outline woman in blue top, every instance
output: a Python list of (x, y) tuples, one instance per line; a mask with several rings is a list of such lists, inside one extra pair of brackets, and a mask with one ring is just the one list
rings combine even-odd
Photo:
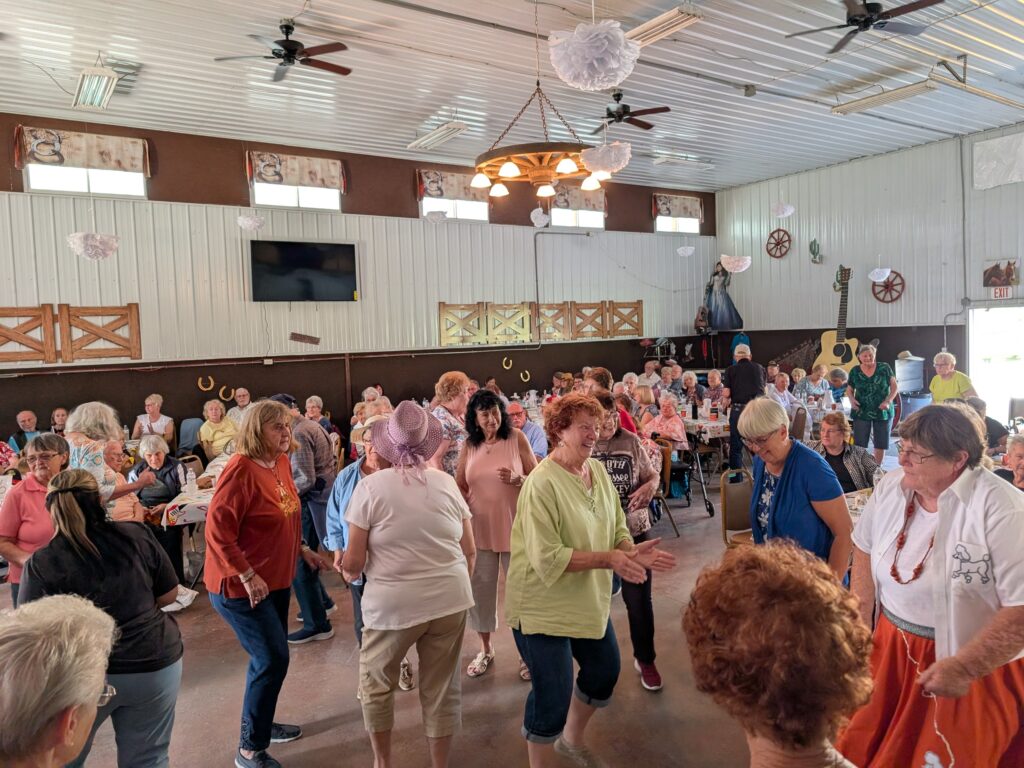
[(759, 544), (774, 538), (788, 538), (826, 561), (838, 578), (842, 579), (848, 570), (852, 548), (852, 522), (841, 487), (832, 469), (822, 457), (803, 444), (789, 439), (789, 416), (780, 404), (768, 398), (758, 398), (747, 404), (739, 418), (738, 429), (746, 446), (754, 457), (754, 481), (750, 512), (754, 541)]

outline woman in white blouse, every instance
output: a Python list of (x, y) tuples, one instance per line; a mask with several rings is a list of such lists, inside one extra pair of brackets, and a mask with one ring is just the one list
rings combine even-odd
[(145, 400), (145, 413), (138, 416), (132, 432), (132, 439), (139, 439), (146, 435), (160, 435), (169, 445), (173, 442), (174, 432), (174, 423), (172, 418), (161, 413), (163, 399), (160, 394), (151, 394)]

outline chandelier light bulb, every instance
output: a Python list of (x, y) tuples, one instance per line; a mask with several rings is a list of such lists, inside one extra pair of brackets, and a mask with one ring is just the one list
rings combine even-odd
[(500, 167), (498, 175), (503, 178), (514, 178), (519, 177), (522, 173), (521, 169), (512, 161), (507, 161)]
[(536, 196), (542, 198), (552, 197), (555, 196), (556, 192), (554, 188), (551, 184), (544, 184), (539, 186), (536, 192)]
[(579, 169), (577, 164), (569, 157), (565, 157), (560, 160), (556, 167), (555, 172), (558, 174), (570, 174), (577, 173)]
[(477, 172), (469, 184), (473, 188), (489, 188), (492, 184), (491, 180), (483, 172)]
[(489, 194), (490, 197), (504, 197), (509, 195), (509, 190), (504, 184), (499, 182), (492, 185)]
[(593, 176), (599, 181), (606, 181), (612, 179), (612, 173), (606, 170), (598, 170), (593, 173)]
[(581, 183), (581, 189), (585, 191), (594, 191), (601, 188), (600, 180), (598, 179), (596, 174), (591, 174)]

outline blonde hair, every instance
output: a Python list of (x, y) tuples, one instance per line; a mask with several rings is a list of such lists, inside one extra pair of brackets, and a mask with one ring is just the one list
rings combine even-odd
[(468, 388), (470, 381), (467, 375), (460, 371), (450, 371), (441, 375), (435, 386), (435, 393), (441, 403), (452, 400), (460, 395)]
[(87, 519), (88, 512), (96, 513), (96, 509), (84, 510), (80, 502), (90, 495), (95, 495), (95, 506), (102, 508), (99, 498), (99, 486), (93, 475), (82, 469), (69, 469), (58, 473), (49, 481), (46, 504), (57, 535), (65, 537), (75, 551), (83, 556), (88, 552), (98, 559), (102, 556), (86, 531), (89, 526)]
[(323, 408), (323, 399), (316, 395), (312, 395), (307, 398), (305, 404), (307, 408), (312, 404), (321, 409)]
[(144, 403), (153, 403), (159, 406), (162, 406), (163, 400), (162, 396), (159, 394), (151, 394), (145, 398)]
[(220, 406), (222, 413), (226, 412), (224, 408), (223, 403), (218, 399), (212, 399), (205, 402), (203, 406), (203, 415), (206, 420), (210, 419), (208, 414), (209, 410), (212, 406)]
[(653, 405), (655, 401), (652, 387), (648, 385), (636, 385), (634, 392), (634, 400), (643, 406)]
[(101, 441), (123, 439), (123, 434), (116, 411), (107, 404), (97, 401), (90, 401), (79, 405), (72, 410), (67, 419), (65, 429), (67, 433), (78, 432), (93, 440)]
[(792, 369), (791, 374), (792, 380), (797, 381), (807, 376), (807, 371), (802, 368), (797, 367)]
[[(267, 447), (263, 438), (263, 428), (268, 424), (275, 421), (283, 421), (291, 428), (293, 421), (291, 410), (281, 403), (270, 400), (261, 400), (255, 404), (247, 414), (235, 439), (235, 453), (241, 454), (249, 458), (262, 458), (267, 452)], [(289, 450), (294, 449), (295, 445), (293, 440)]]
[(781, 404), (772, 399), (764, 397), (758, 397), (748, 403), (740, 415), (737, 427), (742, 437), (748, 439), (759, 438), (776, 431), (780, 428), (789, 426), (789, 419), (785, 409)]

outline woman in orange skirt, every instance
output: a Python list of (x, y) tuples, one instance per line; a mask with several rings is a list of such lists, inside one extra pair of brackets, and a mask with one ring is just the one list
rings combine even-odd
[(869, 703), (856, 713), (836, 743), (840, 753), (861, 768), (949, 768), (953, 763), (964, 768), (1018, 768), (1024, 765), (1024, 578), (1024, 495), (999, 487), (999, 479), (982, 466), (984, 429), (979, 420), (953, 406), (936, 405), (920, 410), (900, 425), (900, 469), (888, 474), (877, 487), (854, 531), (853, 591), (860, 597), (862, 616), (875, 631), (871, 664), (875, 689)]

